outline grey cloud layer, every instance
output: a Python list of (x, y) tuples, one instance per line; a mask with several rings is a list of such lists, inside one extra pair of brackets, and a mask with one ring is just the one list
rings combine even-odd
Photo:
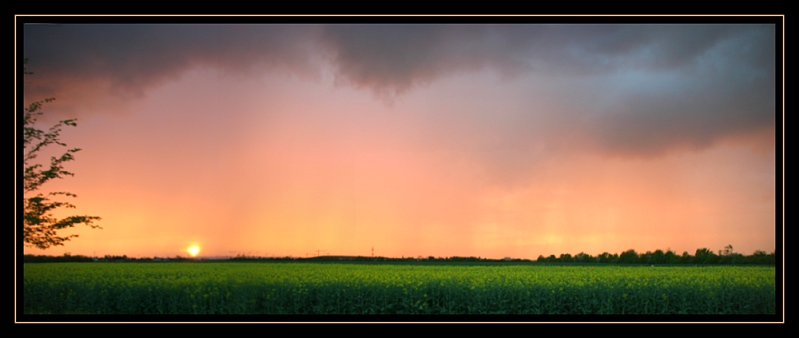
[[(775, 127), (776, 90), (775, 45), (773, 30), (764, 27), (742, 32), (736, 27), (730, 31), (707, 33), (707, 39), (701, 39), (687, 31), (683, 33), (692, 52), (674, 51), (661, 61), (662, 66), (649, 72), (639, 73), (638, 81), (620, 82), (621, 88), (613, 103), (600, 111), (599, 118), (592, 120), (603, 147), (631, 155), (649, 154), (656, 155), (675, 147), (700, 149), (723, 137), (733, 136)], [(667, 46), (684, 46), (673, 36), (670, 44), (663, 43), (653, 50), (659, 51), (668, 50)]]
[(214, 66), (229, 70), (243, 71), (257, 65), (296, 67), (306, 67), (313, 52), (305, 47), (313, 27), (296, 27), (273, 25), (51, 25), (32, 25), (25, 27), (25, 56), (30, 59), (30, 68), (41, 74), (57, 77), (65, 77), (75, 81), (100, 78), (109, 80), (116, 91), (138, 93), (146, 87), (180, 74), (193, 66)]
[[(320, 58), (328, 61), (336, 72), (337, 81), (381, 95), (398, 96), (449, 76), (488, 68), (512, 80), (521, 77), (548, 79), (560, 77), (574, 102), (567, 102), (562, 120), (568, 122), (598, 148), (612, 154), (636, 157), (658, 155), (676, 147), (703, 148), (720, 138), (775, 127), (775, 27), (764, 25), (320, 25), (121, 25), (103, 26), (81, 25), (25, 26), (24, 39), (25, 54), (30, 60), (29, 68), (42, 75), (76, 82), (102, 79), (109, 83), (108, 93), (136, 95), (195, 66), (211, 66), (244, 74), (260, 67), (285, 69), (296, 72), (315, 72)], [(59, 87), (32, 88), (58, 97)], [(67, 86), (68, 82), (54, 81), (55, 86)]]
[[(452, 25), (370, 26), (331, 26), (324, 31), (324, 40), (333, 51), (340, 76), (357, 86), (381, 92), (400, 93), (440, 77), (487, 67), (509, 76), (516, 74), (547, 78), (558, 76), (571, 85), (555, 95), (585, 100), (578, 111), (565, 111), (559, 128), (570, 122), (572, 127), (580, 129), (594, 147), (615, 155), (637, 157), (655, 157), (676, 148), (702, 149), (720, 138), (775, 127), (775, 44), (773, 27), (737, 25), (497, 25), (463, 26)], [(530, 126), (530, 130), (541, 131), (541, 126)]]

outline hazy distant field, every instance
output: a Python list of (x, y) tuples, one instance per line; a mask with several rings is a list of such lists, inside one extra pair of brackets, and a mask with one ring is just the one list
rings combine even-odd
[(23, 301), (25, 314), (615, 314), (774, 314), (776, 310), (775, 267), (753, 266), (651, 266), (458, 265), (299, 263), (185, 262), (177, 263), (24, 263)]

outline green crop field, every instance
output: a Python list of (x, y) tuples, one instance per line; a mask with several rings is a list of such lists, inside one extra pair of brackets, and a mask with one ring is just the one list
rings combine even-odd
[(620, 266), (518, 264), (452, 265), (397, 264), (213, 262), (149, 263), (98, 263), (25, 263), (23, 267), (22, 301), (25, 314), (380, 314), (636, 314), (776, 314), (775, 266)]

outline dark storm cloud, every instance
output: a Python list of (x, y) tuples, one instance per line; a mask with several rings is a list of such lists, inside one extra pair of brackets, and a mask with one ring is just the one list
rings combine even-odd
[(745, 33), (750, 29), (744, 26), (726, 25), (464, 25), (397, 25), (329, 25), (324, 28), (323, 41), (333, 52), (340, 75), (359, 87), (366, 87), (381, 91), (404, 92), (413, 86), (460, 71), (470, 71), (488, 66), (504, 74), (513, 74), (523, 70), (570, 75), (602, 74), (628, 68), (667, 69), (689, 65), (722, 39)]
[[(565, 115), (554, 120), (569, 121), (591, 148), (616, 156), (655, 157), (674, 149), (703, 149), (722, 138), (775, 127), (775, 28), (768, 25), (709, 25), (655, 24), (647, 25), (340, 25), (324, 27), (323, 41), (332, 52), (339, 77), (356, 87), (370, 89), (381, 95), (399, 94), (446, 76), (478, 70), (487, 67), (506, 77), (519, 75), (546, 80), (554, 77), (570, 84), (551, 94), (579, 102), (579, 109), (558, 113)], [(565, 123), (548, 127), (562, 128)], [(540, 131), (541, 126), (530, 126)], [(565, 101), (564, 106), (575, 105)]]
[[(450, 76), (488, 69), (510, 79), (526, 78), (539, 83), (556, 79), (562, 85), (548, 94), (564, 98), (558, 117), (546, 118), (557, 125), (530, 126), (537, 131), (570, 126), (569, 135), (580, 137), (597, 149), (613, 155), (640, 157), (656, 156), (677, 148), (701, 149), (726, 136), (741, 135), (765, 128), (774, 128), (775, 54), (774, 26), (763, 25), (366, 25), (29, 25), (24, 27), (24, 49), (31, 70), (55, 80), (37, 82), (26, 89), (26, 95), (61, 97), (59, 90), (95, 80), (90, 96), (117, 95), (136, 96), (151, 86), (178, 76), (193, 67), (204, 66), (246, 74), (258, 70), (281, 68), (293, 72), (313, 72), (319, 60), (329, 61), (339, 82), (393, 98)], [(547, 114), (531, 103), (530, 114)], [(458, 113), (440, 113), (456, 119)], [(543, 119), (527, 119), (538, 123)]]
[(311, 26), (251, 25), (151, 25), (125, 24), (103, 25), (81, 24), (43, 25), (30, 24), (24, 27), (24, 52), (29, 61), (29, 68), (39, 74), (57, 78), (63, 77), (78, 82), (85, 80), (107, 80), (113, 92), (136, 95), (148, 86), (179, 75), (193, 66), (213, 66), (235, 71), (244, 71), (255, 65), (294, 67), (306, 65), (312, 52), (306, 49)]
[(728, 32), (716, 32), (705, 34), (708, 39), (700, 39), (684, 31), (685, 43), (681, 43), (674, 31), (669, 31), (663, 41), (673, 41), (668, 44), (663, 42), (651, 49), (668, 55), (652, 63), (656, 66), (647, 71), (630, 72), (628, 77), (618, 83), (608, 85), (612, 89), (602, 93), (610, 97), (604, 108), (599, 106), (590, 121), (591, 133), (601, 149), (617, 155), (641, 157), (657, 156), (673, 149), (702, 149), (725, 137), (738, 136), (765, 130), (774, 130), (776, 121), (774, 31), (769, 27), (757, 27), (743, 31), (736, 27)]
[(332, 51), (339, 76), (354, 86), (371, 89), (378, 93), (391, 95), (404, 93), (415, 85), (426, 83), (440, 77), (450, 75), (455, 72), (476, 70), (486, 66), (492, 66), (503, 71), (524, 65), (522, 60), (515, 59), (513, 53), (506, 53), (510, 47), (507, 40), (493, 38), (492, 32), (489, 26), (472, 25), (331, 25), (325, 27), (322, 41)]

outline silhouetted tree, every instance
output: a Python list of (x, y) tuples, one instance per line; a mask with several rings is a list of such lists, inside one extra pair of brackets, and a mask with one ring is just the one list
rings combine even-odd
[(756, 250), (753, 254), (748, 260), (749, 263), (754, 264), (772, 264), (772, 265), (776, 263), (776, 258), (774, 253), (768, 254), (764, 251), (760, 250)]
[(651, 255), (651, 263), (654, 264), (664, 264), (666, 263), (665, 259), (665, 255), (663, 251), (659, 249), (656, 249)]
[(718, 261), (718, 255), (717, 255), (707, 248), (701, 248), (696, 250), (695, 257), (695, 262), (701, 264), (716, 264)]
[(675, 264), (679, 263), (679, 256), (676, 255), (676, 253), (670, 250), (666, 250), (668, 251), (664, 254), (664, 260), (666, 264)]
[[(24, 109), (22, 118), (23, 124), (23, 144), (24, 148), (23, 159), (24, 164), (23, 183), (23, 201), (24, 207), (23, 224), (23, 238), (26, 245), (44, 249), (57, 245), (62, 245), (66, 241), (79, 236), (74, 234), (64, 237), (58, 236), (58, 231), (63, 229), (72, 227), (76, 224), (84, 224), (93, 228), (101, 228), (93, 222), (100, 220), (98, 216), (70, 216), (60, 219), (53, 216), (52, 212), (60, 208), (74, 208), (75, 206), (67, 202), (53, 201), (43, 193), (37, 193), (43, 184), (53, 179), (75, 175), (71, 172), (64, 170), (64, 163), (74, 160), (73, 154), (81, 149), (77, 148), (68, 149), (60, 156), (51, 158), (46, 168), (42, 163), (33, 163), (40, 151), (55, 144), (66, 148), (66, 144), (60, 141), (60, 134), (62, 126), (76, 126), (75, 119), (62, 120), (46, 131), (38, 129), (35, 125), (38, 117), (42, 114), (40, 109), (44, 103), (50, 102), (55, 99), (49, 98), (44, 100), (34, 102)], [(47, 196), (55, 196), (78, 197), (70, 192), (50, 192)]]
[(618, 263), (637, 263), (638, 259), (638, 255), (634, 249), (630, 249), (626, 251), (619, 255)]
[(650, 251), (645, 252), (647, 253), (640, 254), (638, 262), (642, 264), (652, 264), (652, 252)]
[(694, 263), (694, 257), (690, 255), (687, 251), (684, 251), (680, 258), (680, 263), (683, 264), (690, 264)]
[(573, 261), (575, 262), (579, 262), (583, 263), (587, 262), (591, 262), (593, 261), (591, 255), (583, 252), (580, 252), (573, 257)]

